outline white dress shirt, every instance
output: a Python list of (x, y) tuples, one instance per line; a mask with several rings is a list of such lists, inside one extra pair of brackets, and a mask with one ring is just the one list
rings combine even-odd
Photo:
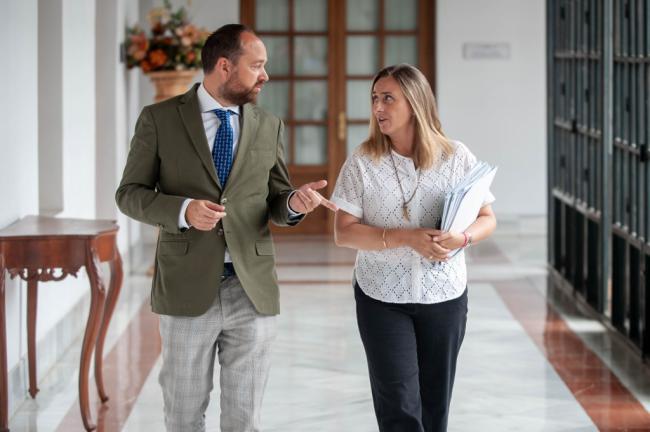
[[(229, 110), (232, 114), (236, 114), (230, 116), (230, 122), (233, 133), (233, 149), (232, 153), (234, 162), (240, 135), (240, 106), (229, 106), (225, 107), (222, 105), (210, 95), (202, 82), (197, 91), (197, 95), (199, 102), (199, 108), (201, 112), (202, 120), (210, 153), (212, 152), (216, 135), (221, 122), (218, 117), (213, 111), (217, 109)], [(186, 209), (193, 198), (189, 198), (184, 200), (179, 213), (178, 224), (180, 228), (185, 229), (190, 227), (185, 218)], [(288, 206), (290, 217), (298, 217), (302, 215), (294, 211)], [(225, 262), (233, 262), (226, 247)]]
[[(446, 194), (460, 181), (476, 162), (476, 158), (464, 144), (455, 141), (455, 154), (442, 160), (439, 166), (422, 171), (416, 188), (418, 174), (412, 159), (392, 152), (398, 174), (406, 197), (411, 197), (415, 190), (415, 195), (408, 206), (411, 221), (404, 219), (402, 208), (403, 198), (389, 154), (383, 155), (377, 163), (369, 155), (361, 154), (359, 147), (347, 159), (339, 175), (332, 198), (339, 208), (360, 219), (367, 225), (383, 228), (416, 228), (420, 227), (437, 228), (441, 218)], [(355, 278), (364, 293), (375, 299), (392, 303), (439, 303), (459, 297), (465, 290), (467, 279), (465, 256), (463, 250), (447, 262), (431, 262), (409, 247), (401, 247), (375, 251), (358, 250), (355, 266)], [(491, 204), (495, 199), (490, 191), (483, 204)]]

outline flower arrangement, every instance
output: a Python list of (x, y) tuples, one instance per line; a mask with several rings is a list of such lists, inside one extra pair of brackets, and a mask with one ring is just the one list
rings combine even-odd
[(147, 37), (143, 29), (138, 26), (127, 28), (127, 38), (125, 43), (127, 68), (141, 67), (142, 72), (197, 69), (201, 67), (201, 49), (210, 33), (188, 22), (187, 13), (184, 7), (180, 7), (176, 12), (172, 11), (170, 0), (164, 0), (164, 6), (152, 9), (148, 15), (148, 20), (151, 27), (151, 37)]

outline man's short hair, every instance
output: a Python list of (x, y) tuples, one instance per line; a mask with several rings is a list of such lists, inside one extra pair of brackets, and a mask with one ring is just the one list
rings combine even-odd
[(201, 56), (203, 70), (205, 74), (210, 73), (214, 68), (219, 58), (223, 57), (236, 64), (243, 51), (241, 43), (241, 34), (245, 32), (255, 33), (252, 29), (245, 25), (241, 24), (228, 24), (219, 28), (208, 37), (202, 49)]

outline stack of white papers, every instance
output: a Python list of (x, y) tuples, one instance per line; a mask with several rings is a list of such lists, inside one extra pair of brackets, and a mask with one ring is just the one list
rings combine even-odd
[[(485, 162), (479, 161), (469, 172), (463, 180), (451, 191), (446, 196), (441, 224), (441, 230), (445, 232), (450, 231), (463, 232), (475, 221), (489, 191), (498, 167), (491, 166)], [(457, 249), (448, 255), (451, 257), (455, 256), (461, 249)]]

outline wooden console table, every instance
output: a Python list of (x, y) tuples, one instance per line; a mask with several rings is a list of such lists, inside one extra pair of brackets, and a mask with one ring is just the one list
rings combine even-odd
[[(120, 291), (123, 277), (122, 264), (116, 241), (118, 227), (114, 221), (102, 220), (62, 219), (38, 216), (28, 216), (0, 231), (0, 432), (9, 431), (8, 418), (8, 392), (6, 336), (5, 287), (5, 269), (12, 279), (19, 277), (27, 282), (27, 311), (29, 378), (29, 392), (33, 399), (38, 392), (36, 374), (36, 358), (35, 343), (38, 282), (59, 281), (70, 275), (76, 277), (79, 270), (85, 266), (90, 281), (91, 303), (82, 346), (79, 376), (79, 396), (81, 415), (85, 428), (89, 431), (95, 429), (90, 412), (88, 382), (90, 361), (94, 348), (95, 354), (95, 378), (99, 395), (102, 402), (109, 400), (104, 389), (102, 370), (104, 340)], [(111, 273), (108, 295), (101, 278), (99, 266), (100, 262), (109, 262)]]

